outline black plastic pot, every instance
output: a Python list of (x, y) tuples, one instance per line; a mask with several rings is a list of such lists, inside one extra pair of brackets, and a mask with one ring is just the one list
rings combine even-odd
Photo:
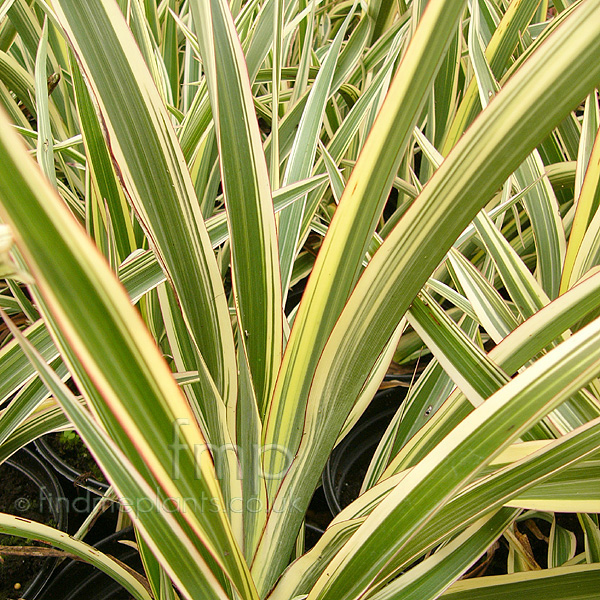
[(309, 522), (305, 522), (305, 551), (307, 551), (314, 547), (318, 541), (323, 535), (325, 530), (319, 526)]
[(328, 506), (334, 516), (338, 514), (347, 506), (358, 497), (365, 476), (377, 446), (390, 422), (406, 395), (408, 387), (398, 386), (379, 391), (375, 396), (367, 409), (352, 429), (333, 451), (327, 463), (322, 476), (323, 489)]
[(109, 486), (107, 483), (98, 481), (80, 470), (59, 456), (49, 443), (49, 436), (54, 434), (50, 434), (37, 439), (34, 443), (39, 454), (59, 473), (69, 481), (97, 495), (104, 495)]
[[(68, 509), (61, 486), (54, 475), (44, 462), (33, 452), (25, 447), (5, 461), (0, 467), (0, 479), (2, 483), (2, 500), (0, 504), (0, 511), (48, 524), (62, 531), (67, 529)], [(0, 570), (0, 583), (8, 587), (6, 598), (23, 598), (27, 600), (36, 600), (57, 565), (57, 558), (19, 557), (6, 555)], [(17, 539), (16, 545), (27, 545), (28, 541)], [(18, 575), (15, 581), (13, 572)]]
[(289, 315), (292, 311), (300, 302), (304, 292), (308, 279), (309, 278), (304, 278), (290, 289), (287, 295), (284, 314)]
[[(38, 600), (125, 600), (131, 597), (129, 593), (113, 579), (101, 571), (86, 563), (80, 561), (70, 560), (56, 572)], [(139, 572), (144, 572), (138, 551), (130, 546), (119, 542), (126, 540), (135, 540), (132, 528), (128, 527), (107, 537), (93, 546), (98, 550), (115, 558)]]
[(321, 484), (315, 491), (308, 507), (305, 517), (305, 550), (311, 549), (318, 541), (332, 520), (333, 516), (330, 511), (323, 491), (323, 487)]

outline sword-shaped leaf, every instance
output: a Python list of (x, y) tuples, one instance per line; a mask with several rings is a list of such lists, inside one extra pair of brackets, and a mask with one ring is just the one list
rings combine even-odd
[[(592, 70), (593, 57), (600, 48), (600, 2), (581, 3), (510, 79), (436, 172), (370, 262), (339, 317), (315, 368), (309, 369), (310, 377), (303, 381), (305, 371), (313, 360), (314, 346), (291, 355), (292, 338), (285, 353), (295, 359), (288, 375), (297, 374), (294, 386), (306, 385), (309, 396), (302, 426), (304, 435), (295, 461), (277, 491), (280, 498), (290, 497), (307, 504), (316, 483), (315, 473), (320, 473), (341, 426), (370, 369), (414, 297), (464, 228), (531, 151), (600, 81), (600, 65)], [(288, 528), (299, 516), (291, 512), (271, 517), (253, 569), (277, 560), (267, 543), (279, 528)], [(316, 264), (294, 325), (299, 327), (303, 305), (306, 311), (303, 332), (310, 339), (324, 325), (305, 298), (317, 278), (320, 267)], [(276, 421), (286, 440), (292, 439), (293, 421), (282, 416)], [(338, 262), (324, 257), (320, 265), (324, 273), (338, 277)], [(357, 584), (344, 581), (350, 586), (343, 593), (334, 585), (328, 592), (339, 599)], [(558, 91), (560, 100), (549, 106), (543, 100), (546, 93)], [(285, 356), (277, 386), (288, 387), (283, 381), (288, 367)], [(322, 304), (323, 288), (313, 289)], [(421, 25), (434, 5), (430, 3), (422, 18)], [(343, 197), (336, 215), (342, 214)], [(371, 182), (367, 179), (359, 184), (367, 187)], [(354, 190), (351, 177), (347, 189)]]
[(92, 409), (126, 456), (160, 498), (177, 497), (185, 506), (175, 516), (182, 527), (195, 534), (192, 538), (198, 551), (214, 557), (211, 569), (214, 574), (231, 582), (244, 598), (255, 598), (254, 586), (223, 511), (203, 511), (196, 499), (206, 496), (222, 508), (223, 500), (209, 453), (200, 451), (207, 445), (188, 404), (140, 317), (116, 278), (85, 233), (28, 156), (17, 135), (2, 116), (4, 126), (0, 127), (0, 162), (7, 167), (0, 171), (0, 211), (3, 221), (11, 225), (16, 234), (16, 243), (35, 279), (38, 305), (81, 388), (85, 391)]
[(71, 47), (89, 86), (89, 92), (98, 109), (105, 132), (107, 145), (126, 193), (164, 270), (174, 287), (192, 337), (207, 364), (218, 390), (224, 398), (235, 397), (236, 381), (234, 346), (225, 296), (215, 260), (190, 177), (169, 116), (140, 52), (117, 4), (106, 0), (94, 0), (83, 3), (72, 0), (59, 0), (54, 6)]
[(281, 359), (283, 340), (283, 312), (281, 308), (281, 287), (275, 219), (265, 155), (262, 146), (245, 59), (228, 4), (221, 0), (194, 0), (191, 5), (200, 45), (206, 74), (219, 150), (222, 182), (231, 241), (233, 288), (241, 341), (247, 352), (251, 375), (261, 415), (271, 392)]
[[(401, 159), (426, 96), (463, 9), (463, 2), (448, 3), (431, 1), (402, 61), (379, 115), (349, 180), (312, 272), (290, 335), (270, 410), (264, 437), (266, 444), (285, 444), (293, 453), (300, 440), (305, 406), (314, 370), (326, 341), (362, 268), (362, 262)], [(281, 457), (272, 454), (269, 472), (281, 472)], [(267, 561), (261, 561), (261, 569), (270, 568)]]

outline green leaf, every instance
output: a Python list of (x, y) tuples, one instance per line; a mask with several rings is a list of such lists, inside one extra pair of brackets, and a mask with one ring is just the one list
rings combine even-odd
[(283, 339), (283, 318), (276, 229), (267, 167), (253, 104), (251, 89), (244, 57), (227, 3), (217, 0), (193, 1), (191, 7), (202, 51), (203, 64), (206, 71), (219, 150), (222, 179), (231, 242), (234, 295), (242, 343), (247, 353), (252, 378), (261, 415), (265, 412), (267, 400), (270, 396), (281, 358)]
[(430, 295), (423, 291), (413, 302), (408, 314), (409, 322), (431, 350), (433, 354), (474, 406), (478, 406), (493, 393), (508, 381), (509, 377), (502, 369), (486, 356), (450, 318)]
[(496, 513), (482, 519), (471, 526), (445, 546), (406, 573), (397, 578), (378, 592), (370, 596), (374, 600), (391, 600), (399, 598), (403, 600), (433, 600), (439, 597), (439, 593), (461, 576), (485, 551), (501, 534), (517, 515), (518, 511), (507, 509), (502, 509)]
[(105, 214), (105, 206), (110, 216), (110, 225), (112, 229), (119, 262), (125, 260), (136, 248), (135, 237), (127, 203), (123, 190), (117, 178), (112, 162), (110, 152), (105, 143), (101, 126), (79, 68), (74, 58), (70, 61), (77, 111), (81, 126), (86, 155), (86, 163), (90, 173), (91, 185), (90, 193), (96, 206), (100, 209), (100, 214)]
[[(518, 492), (529, 491), (534, 484), (540, 485), (569, 471), (572, 465), (586, 467), (583, 459), (597, 453), (599, 448), (597, 435), (600, 430), (600, 419), (583, 427), (559, 440), (514, 444), (496, 459), (495, 463), (505, 466), (474, 482), (445, 505), (397, 557), (397, 565), (386, 570), (387, 579), (391, 580), (425, 553), (438, 546), (451, 536), (459, 532), (482, 516), (506, 503)], [(296, 562), (284, 575), (274, 590), (272, 596), (280, 600), (287, 585), (293, 585), (294, 593), (307, 593), (348, 539), (368, 516), (395, 487), (402, 486), (408, 471), (386, 479), (366, 492), (337, 516), (324, 536), (310, 553)]]
[[(0, 352), (0, 399), (4, 401), (34, 375), (35, 371), (23, 353), (21, 348), (17, 342), (13, 340), (2, 348)], [(24, 330), (23, 334), (28, 339), (48, 362), (58, 357), (58, 352), (43, 321), (39, 320)]]
[(528, 318), (546, 305), (549, 301), (548, 297), (515, 251), (501, 234), (485, 212), (481, 212), (473, 221), (478, 233), (490, 255), (499, 274), (509, 294), (523, 317)]
[[(166, 559), (165, 552), (169, 557), (167, 565), (176, 579), (190, 596), (195, 595), (194, 588), (200, 592), (214, 598), (227, 598), (212, 577), (209, 569), (200, 555), (190, 550), (193, 546), (186, 538), (185, 532), (177, 522), (178, 511), (172, 510), (172, 506), (178, 506), (182, 499), (172, 496), (166, 500), (159, 495), (158, 489), (152, 490), (124, 455), (92, 419), (91, 415), (82, 409), (72, 394), (56, 377), (39, 356), (13, 326), (7, 321), (15, 336), (23, 345), (25, 353), (35, 366), (46, 386), (53, 391), (70, 420), (75, 424), (82, 438), (91, 449), (95, 459), (109, 476), (120, 493), (120, 500), (137, 525), (146, 535), (146, 540), (159, 555)], [(61, 532), (61, 537), (70, 537)], [(98, 560), (91, 563), (98, 566)], [(108, 570), (105, 563), (102, 570)], [(156, 544), (162, 537), (162, 543)]]
[[(311, 89), (301, 118), (288, 161), (283, 180), (284, 186), (310, 176), (313, 167), (318, 145), (319, 135), (337, 64), (340, 57), (340, 50), (348, 26), (354, 14), (355, 3), (338, 31)], [(304, 203), (297, 203), (281, 212), (279, 226), (279, 243), (283, 290), (287, 292), (299, 241), (300, 229), (304, 213)]]
[[(508, 7), (500, 23), (496, 29), (486, 49), (486, 56), (495, 78), (499, 80), (510, 63), (510, 59), (527, 25), (531, 20), (540, 0), (513, 0)], [(445, 156), (456, 143), (461, 135), (471, 123), (482, 107), (478, 102), (478, 91), (477, 80), (473, 76), (447, 135), (442, 152)]]
[[(264, 433), (264, 444), (285, 444), (293, 453), (301, 438), (301, 430), (304, 419), (304, 408), (314, 370), (326, 341), (361, 270), (364, 257), (405, 148), (429, 88), (462, 12), (463, 3), (452, 3), (452, 11), (444, 2), (432, 2), (404, 57), (384, 103), (346, 188), (317, 259), (298, 311), (286, 350)], [(255, 569), (270, 571), (276, 566), (265, 556), (256, 561)], [(280, 472), (282, 456), (271, 455), (271, 464), (266, 466), (270, 472)], [(264, 551), (270, 555), (268, 538), (264, 538)], [(257, 579), (264, 578), (256, 572)]]
[(465, 293), (476, 313), (479, 321), (494, 341), (498, 343), (518, 326), (518, 322), (504, 300), (496, 290), (470, 262), (466, 260), (464, 256), (453, 248), (448, 254), (448, 258), (457, 277)]
[[(595, 84), (600, 73), (590, 73), (591, 45), (598, 44), (598, 31), (590, 25), (591, 12), (600, 10), (597, 5), (581, 4), (539, 50), (511, 79), (457, 145), (371, 261), (337, 322), (313, 379), (305, 427), (305, 435), (298, 459), (284, 479), (280, 494), (295, 497), (307, 489), (306, 473), (319, 470), (321, 452), (328, 453), (331, 436), (337, 428), (336, 419), (343, 415), (342, 398), (352, 398), (355, 390), (359, 389), (370, 363), (366, 358), (389, 339), (390, 332), (418, 290), (466, 224), (487, 201), (497, 188), (531, 151), (536, 142), (542, 139)], [(546, 90), (558, 87), (565, 101), (564, 105), (553, 104), (551, 114), (541, 101)], [(347, 593), (359, 583), (337, 580)], [(327, 594), (341, 598), (340, 590), (332, 585)], [(561, 69), (543, 67), (550, 57), (555, 68), (560, 57)], [(589, 75), (586, 85), (578, 86), (585, 74)], [(323, 398), (331, 399), (331, 405), (324, 405)], [(348, 373), (347, 364), (353, 364), (352, 374)], [(432, 239), (437, 241), (435, 248), (429, 243)]]
[[(582, 462), (519, 494), (506, 504), (513, 506), (533, 510), (557, 512), (595, 512), (600, 506), (600, 476), (597, 459)], [(560, 530), (558, 543), (566, 547), (564, 553), (560, 546), (548, 549), (555, 558), (554, 566), (559, 566), (574, 556), (574, 547), (571, 547), (572, 539)]]
[(35, 98), (35, 85), (34, 80), (31, 76), (19, 63), (13, 56), (1, 51), (0, 52), (0, 79), (10, 91), (14, 93), (18, 100), (22, 102), (32, 116), (37, 116), (36, 107), (33, 98)]
[(594, 600), (597, 596), (597, 584), (600, 573), (600, 565), (579, 565), (570, 567), (563, 567), (508, 575), (504, 575), (460, 581), (453, 585), (442, 597), (446, 600), (508, 600), (521, 597), (533, 600)]
[[(222, 507), (223, 501), (212, 463), (206, 452), (196, 457), (194, 448), (205, 448), (205, 441), (190, 408), (136, 310), (132, 307), (126, 294), (96, 249), (31, 160), (10, 127), (0, 127), (0, 161), (7, 167), (0, 171), (0, 211), (3, 220), (19, 232), (17, 244), (37, 282), (36, 301), (50, 326), (70, 369), (104, 426), (148, 484), (162, 496), (186, 499), (186, 509), (178, 518), (195, 533), (196, 548), (222, 557), (227, 566), (226, 573), (246, 598), (254, 598), (248, 572), (227, 520), (222, 512), (203, 512), (193, 499), (204, 494)], [(176, 464), (182, 476), (173, 478), (173, 443), (179, 444), (179, 436), (183, 437)], [(212, 569), (222, 577), (222, 567), (213, 564)], [(212, 548), (202, 550), (203, 542)]]
[(163, 269), (174, 286), (193, 339), (203, 356), (221, 394), (226, 398), (235, 397), (236, 381), (234, 346), (224, 292), (206, 230), (201, 217), (189, 173), (180, 167), (185, 164), (169, 116), (119, 8), (106, 0), (93, 0), (84, 4), (70, 0), (61, 0), (54, 5), (75, 56), (90, 87), (89, 91), (101, 114), (112, 159), (116, 163), (122, 183)]
[[(403, 484), (395, 488), (390, 494), (373, 512), (349, 545), (335, 557), (329, 568), (334, 577), (322, 577), (311, 593), (311, 598), (349, 598), (358, 591), (365, 588), (380, 569), (386, 566), (420, 528), (453, 492), (458, 491), (484, 465), (517, 438), (541, 417), (594, 377), (600, 370), (600, 350), (594, 358), (590, 354), (596, 336), (600, 336), (600, 320), (579, 332), (511, 381), (465, 419), (403, 479)], [(587, 355), (589, 370), (584, 375), (580, 368), (586, 369), (582, 360), (583, 355)], [(364, 556), (368, 553), (379, 558), (365, 562)], [(355, 566), (359, 560), (363, 565), (359, 577)]]
[(548, 567), (552, 568), (561, 566), (575, 556), (576, 546), (576, 538), (574, 533), (558, 525), (556, 515), (554, 515), (549, 538), (548, 555)]
[[(360, 130), (366, 119), (378, 110), (380, 104), (389, 88), (389, 81), (392, 75), (392, 71), (402, 46), (402, 42), (407, 34), (403, 28), (393, 38), (383, 64), (370, 84), (361, 95), (341, 124), (328, 144), (327, 149), (335, 163), (339, 164), (350, 146), (352, 141)], [(313, 222), (313, 218), (325, 191), (325, 185), (308, 195), (300, 238), (304, 238)], [(323, 156), (317, 160), (314, 171), (319, 172), (326, 170)]]
[[(317, 481), (306, 474), (320, 472), (344, 420), (372, 365), (372, 357), (379, 354), (413, 298), (467, 224), (532, 150), (597, 83), (600, 72), (589, 69), (599, 40), (600, 6), (584, 3), (579, 6), (512, 77), (436, 172), (369, 264), (339, 318), (323, 352), (316, 373), (308, 368), (312, 382), (301, 447), (296, 460), (282, 482), (278, 495), (302, 499), (307, 503)], [(335, 276), (318, 285), (319, 305), (327, 306), (327, 290), (332, 282), (345, 279), (342, 269), (350, 260), (345, 247), (333, 232), (334, 218), (328, 237), (336, 241), (335, 248), (343, 265), (336, 260), (329, 261), (323, 247), (306, 291), (287, 347), (277, 388), (285, 389), (289, 401), (288, 374), (296, 373), (295, 386), (302, 385), (307, 367), (316, 360), (315, 333), (326, 328), (319, 311), (312, 307), (311, 289), (316, 294), (319, 269)], [(267, 550), (268, 542), (281, 529), (288, 529), (299, 517), (285, 514), (270, 518), (264, 543), (255, 559), (255, 565), (273, 565), (275, 548)], [(288, 416), (267, 422), (272, 432), (278, 431), (282, 439), (290, 440), (295, 429)], [(549, 106), (542, 101), (549, 90), (560, 90), (559, 101)], [(358, 180), (374, 194), (370, 170)], [(294, 329), (307, 347), (301, 354), (295, 348)], [(342, 216), (343, 198), (338, 209), (339, 222), (350, 225)], [(355, 229), (349, 228), (353, 240), (358, 237)], [(364, 156), (376, 161), (373, 154), (363, 151)], [(305, 311), (305, 326), (301, 328), (303, 307)], [(365, 203), (359, 205), (364, 220)], [(346, 189), (355, 190), (351, 179)], [(430, 4), (423, 18), (428, 14), (434, 5)], [(392, 155), (388, 144), (385, 155)], [(332, 588), (329, 593), (341, 598)]]
[[(39, 379), (35, 378), (23, 387), (19, 393), (0, 414), (0, 445), (4, 444), (11, 437), (13, 433), (48, 397), (49, 393)], [(67, 374), (66, 368), (59, 359), (52, 362), (52, 367), (57, 373), (59, 377), (66, 378)]]
[(525, 196), (524, 204), (530, 219), (537, 252), (537, 279), (548, 296), (553, 299), (558, 295), (563, 264), (566, 248), (565, 234), (560, 216), (558, 203), (551, 185), (544, 175), (544, 166), (538, 152), (534, 151), (515, 172), (515, 177), (521, 188), (531, 187), (529, 191)]
[(0, 513), (0, 530), (6, 535), (12, 535), (34, 539), (46, 542), (82, 560), (91, 564), (109, 575), (125, 588), (136, 600), (152, 600), (147, 590), (130, 572), (116, 560), (88, 545), (71, 537), (64, 533), (46, 525), (11, 515)]
[(597, 521), (597, 517), (585, 514), (579, 514), (578, 517), (585, 535), (585, 550), (587, 562), (592, 563), (596, 563), (600, 562), (600, 530)]
[(385, 470), (393, 459), (406, 444), (437, 412), (450, 393), (456, 387), (454, 383), (435, 358), (429, 363), (424, 371), (413, 384), (401, 408), (395, 415), (389, 428), (378, 446), (366, 476), (364, 488), (370, 487), (383, 477)]
[(38, 125), (37, 154), (37, 159), (43, 172), (50, 181), (56, 188), (56, 174), (54, 164), (53, 137), (50, 125), (50, 119), (48, 109), (48, 90), (46, 66), (48, 37), (48, 24), (45, 20), (42, 36), (36, 57), (36, 70), (35, 74), (37, 119)]
[[(535, 314), (490, 351), (489, 357), (507, 373), (513, 373), (522, 367), (563, 333), (584, 314), (588, 313), (600, 300), (596, 285), (600, 285), (600, 276), (596, 275), (579, 284)], [(396, 472), (411, 465), (426, 454), (435, 444), (471, 411), (471, 404), (459, 393), (453, 393), (422, 430), (422, 435), (414, 438), (395, 458), (389, 470)], [(592, 408), (587, 418), (596, 418), (599, 412), (594, 400), (578, 395), (576, 407), (583, 409), (588, 405)]]
[[(600, 132), (594, 132), (595, 138), (588, 161), (584, 167), (578, 159), (576, 175), (585, 173), (579, 194), (576, 198), (576, 211), (573, 220), (561, 283), (561, 293), (576, 282), (585, 273), (583, 264), (589, 248), (582, 249), (582, 245), (597, 209), (600, 201), (600, 192), (599, 185), (600, 169), (599, 165), (600, 155)], [(590, 133), (586, 131), (582, 136), (582, 144), (586, 134)], [(597, 225), (590, 229), (595, 232)], [(594, 93), (594, 103), (596, 103), (596, 97)], [(579, 269), (575, 270), (575, 262)], [(595, 234), (590, 232), (590, 236)]]

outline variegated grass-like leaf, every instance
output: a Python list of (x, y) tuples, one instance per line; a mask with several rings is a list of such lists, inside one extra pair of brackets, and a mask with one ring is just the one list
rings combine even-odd
[[(29, 158), (10, 127), (2, 127), (0, 150), (3, 163), (12, 165), (9, 176), (4, 169), (0, 174), (0, 192), (2, 216), (18, 233), (17, 244), (36, 280), (40, 295), (38, 301), (62, 351), (81, 386), (91, 400), (92, 408), (129, 459), (143, 475), (148, 485), (157, 485), (158, 496), (179, 498), (188, 504), (202, 492), (219, 504), (223, 502), (210, 457), (196, 456), (194, 448), (203, 448), (205, 443), (191, 410), (137, 313), (108, 267)], [(214, 544), (226, 544), (220, 553), (231, 565), (225, 573), (245, 596), (253, 597), (252, 584), (227, 520), (222, 513), (212, 513), (210, 520), (200, 516), (200, 507), (189, 504), (190, 510), (174, 516), (196, 533), (195, 543), (214, 550)], [(175, 457), (170, 449), (173, 443), (179, 444), (179, 435), (185, 439)], [(196, 472), (205, 473), (199, 480), (195, 477)], [(174, 478), (174, 467), (181, 476)], [(32, 210), (37, 218), (29, 218)]]
[(221, 1), (195, 0), (191, 5), (200, 42), (209, 91), (220, 156), (221, 173), (231, 241), (233, 286), (239, 327), (239, 339), (246, 352), (260, 413), (264, 413), (280, 363), (283, 343), (283, 318), (280, 274), (274, 212), (265, 157), (260, 140), (259, 129), (253, 106), (250, 83), (242, 50), (227, 3)]
[[(328, 340), (312, 381), (304, 426), (304, 436), (297, 459), (285, 477), (278, 493), (280, 497), (303, 497), (307, 503), (316, 480), (307, 480), (306, 473), (317, 473), (324, 462), (339, 426), (346, 414), (341, 405), (359, 391), (371, 362), (365, 357), (381, 349), (418, 290), (466, 225), (508, 176), (557, 123), (595, 86), (600, 74), (591, 72), (589, 66), (593, 51), (589, 44), (598, 43), (597, 31), (588, 15), (600, 16), (597, 3), (583, 3), (574, 10), (512, 77), (453, 150), (373, 258), (360, 280)], [(270, 519), (264, 544), (259, 548), (254, 569), (273, 564), (268, 542), (280, 529), (290, 527), (295, 515), (284, 514)], [(346, 577), (332, 578), (323, 597), (350, 597), (355, 586), (367, 586), (368, 574), (349, 583)], [(564, 105), (553, 104), (551, 116), (541, 100), (546, 89), (560, 89)], [(354, 559), (359, 560), (358, 552), (344, 564), (342, 571), (349, 574)], [(293, 369), (303, 370), (306, 366), (296, 361)], [(310, 303), (306, 303), (306, 314), (311, 315)], [(551, 59), (554, 69), (544, 68)], [(279, 433), (289, 439), (289, 435), (280, 428)], [(326, 253), (323, 257), (323, 268), (327, 266)], [(332, 227), (328, 235), (335, 240)], [(293, 348), (291, 339), (286, 354)], [(352, 374), (348, 370), (348, 363), (353, 365)], [(281, 368), (286, 369), (286, 357)]]
[(222, 286), (189, 174), (185, 168), (182, 154), (165, 107), (118, 6), (106, 0), (83, 4), (62, 0), (55, 7), (76, 58), (91, 87), (90, 92), (101, 114), (110, 153), (118, 168), (119, 177), (165, 272), (174, 286), (193, 340), (204, 357), (218, 390), (227, 399), (236, 397), (236, 379), (233, 334), (227, 335), (229, 318)]

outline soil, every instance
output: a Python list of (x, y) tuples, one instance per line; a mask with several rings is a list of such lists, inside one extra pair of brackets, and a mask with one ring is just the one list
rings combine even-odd
[[(5, 463), (0, 466), (0, 480), (2, 484), (0, 491), (0, 511), (50, 525), (55, 525), (48, 503), (40, 494), (40, 490), (37, 485), (24, 474), (17, 469)], [(47, 559), (16, 556), (4, 556), (0, 569), (0, 600), (11, 599), (19, 599), (28, 586), (43, 568)], [(31, 542), (23, 538), (4, 535), (0, 535), (0, 545), (8, 546), (45, 545), (40, 543)]]
[(102, 483), (107, 483), (106, 479), (78, 434), (72, 431), (65, 431), (65, 432), (48, 435), (44, 439), (54, 452), (68, 465), (82, 474), (82, 478), (91, 478)]

